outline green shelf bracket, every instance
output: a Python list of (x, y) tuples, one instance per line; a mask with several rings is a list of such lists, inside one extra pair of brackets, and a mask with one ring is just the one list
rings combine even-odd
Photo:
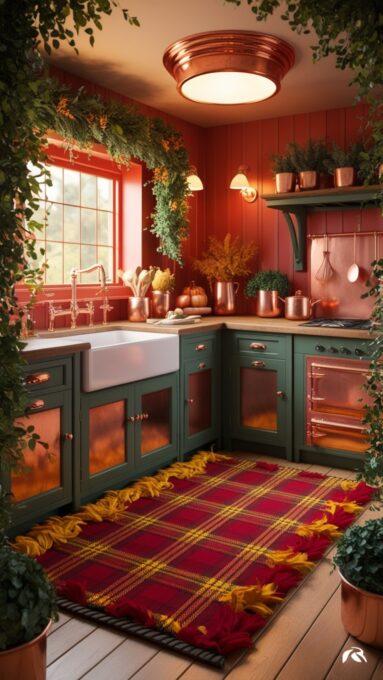
[[(306, 271), (306, 209), (303, 207), (296, 207), (293, 209), (282, 211), (289, 230), (293, 249), (294, 259), (294, 267), (295, 271)], [(295, 225), (292, 217), (294, 214), (296, 223)]]

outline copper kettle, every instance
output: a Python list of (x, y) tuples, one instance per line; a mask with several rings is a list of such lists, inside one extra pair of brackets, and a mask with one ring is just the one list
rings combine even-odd
[(285, 318), (296, 321), (301, 320), (307, 320), (311, 318), (313, 306), (321, 301), (319, 299), (313, 302), (312, 303), (309, 297), (303, 295), (302, 290), (297, 290), (294, 295), (287, 297), (283, 300), (285, 304)]

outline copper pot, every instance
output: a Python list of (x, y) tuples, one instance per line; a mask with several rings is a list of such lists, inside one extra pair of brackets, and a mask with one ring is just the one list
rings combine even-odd
[(170, 292), (162, 292), (158, 290), (152, 290), (152, 314), (154, 318), (165, 318), (166, 314), (170, 309)]
[(352, 167), (341, 167), (335, 169), (335, 187), (347, 187), (355, 185), (356, 181), (356, 170)]
[(256, 297), (256, 316), (270, 318), (277, 317), (281, 315), (282, 309), (280, 303), (280, 299), (276, 290), (271, 291), (263, 290), (258, 290)]
[(132, 296), (127, 298), (128, 309), (128, 313), (127, 320), (131, 322), (145, 322), (150, 315), (150, 301), (148, 297), (134, 297)]
[(275, 179), (276, 183), (276, 192), (278, 193), (293, 192), (295, 189), (296, 175), (292, 172), (282, 172), (280, 173), (276, 173)]
[(311, 318), (313, 306), (321, 301), (318, 300), (311, 302), (309, 297), (303, 295), (302, 291), (298, 290), (293, 296), (289, 296), (284, 299), (285, 307), (285, 318), (292, 320), (307, 320)]
[(28, 680), (45, 680), (46, 676), (46, 651), (47, 635), (52, 623), (50, 620), (44, 630), (36, 637), (30, 641), (20, 645), (5, 650), (0, 652), (0, 677), (9, 680), (20, 680), (20, 678), (28, 678)]
[(342, 622), (347, 632), (362, 642), (381, 648), (383, 648), (383, 596), (359, 588), (348, 582), (340, 572), (341, 580), (341, 614)]
[(316, 171), (312, 171), (306, 170), (308, 171), (303, 171), (299, 172), (299, 186), (300, 190), (310, 190), (317, 189), (319, 184), (319, 173)]

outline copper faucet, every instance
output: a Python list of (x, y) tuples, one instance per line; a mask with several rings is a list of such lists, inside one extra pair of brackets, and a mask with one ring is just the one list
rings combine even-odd
[(93, 301), (88, 301), (84, 307), (80, 307), (77, 302), (77, 278), (79, 274), (90, 273), (98, 269), (99, 275), (99, 281), (101, 284), (101, 288), (100, 292), (103, 293), (103, 301), (101, 308), (103, 311), (103, 325), (107, 324), (107, 312), (114, 308), (109, 305), (107, 294), (106, 275), (104, 267), (101, 263), (97, 263), (89, 267), (82, 269), (72, 268), (70, 275), (71, 277), (71, 301), (69, 309), (56, 308), (51, 300), (49, 303), (49, 330), (54, 331), (54, 321), (57, 316), (70, 316), (71, 320), (71, 328), (76, 328), (77, 316), (84, 314), (89, 315), (89, 326), (93, 326), (94, 306)]

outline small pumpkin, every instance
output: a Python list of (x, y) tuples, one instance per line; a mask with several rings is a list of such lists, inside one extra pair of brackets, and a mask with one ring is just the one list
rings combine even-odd
[(183, 289), (183, 295), (189, 295), (190, 297), (191, 306), (196, 307), (203, 307), (207, 305), (208, 298), (205, 291), (203, 287), (195, 285), (194, 281), (192, 281), (189, 286)]

